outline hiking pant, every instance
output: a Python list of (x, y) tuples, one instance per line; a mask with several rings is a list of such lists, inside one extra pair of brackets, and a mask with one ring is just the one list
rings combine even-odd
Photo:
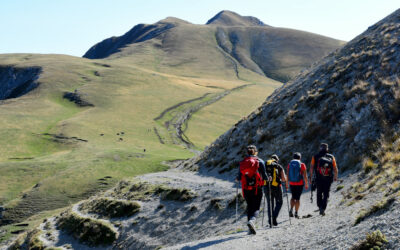
[(257, 193), (256, 190), (243, 190), (244, 197), (246, 201), (247, 205), (247, 217), (248, 221), (251, 220), (255, 220), (259, 213), (262, 197), (262, 191), (261, 187), (257, 189)]
[(328, 202), (330, 189), (332, 181), (331, 180), (317, 179), (317, 204), (320, 210), (321, 211), (325, 211)]
[[(280, 186), (274, 187), (276, 186), (271, 186), (271, 198), (270, 200), (269, 185), (265, 186), (264, 190), (267, 201), (268, 213), (268, 220), (271, 225), (271, 204), (272, 206), (272, 216), (273, 218), (277, 218), (278, 216), (283, 203), (282, 194), (282, 190)], [(271, 199), (271, 203), (270, 201)]]

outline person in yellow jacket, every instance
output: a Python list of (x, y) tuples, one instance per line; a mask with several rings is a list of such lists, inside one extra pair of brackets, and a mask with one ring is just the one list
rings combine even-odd
[[(277, 219), (281, 208), (283, 203), (282, 193), (282, 189), (281, 185), (286, 182), (286, 176), (283, 167), (279, 163), (279, 157), (275, 154), (271, 156), (271, 159), (267, 160), (265, 166), (266, 172), (269, 177), (270, 182), (269, 180), (264, 181), (264, 185), (265, 195), (267, 199), (268, 213), (268, 217), (269, 225), (277, 226), (278, 224)], [(271, 187), (271, 193), (269, 188)]]

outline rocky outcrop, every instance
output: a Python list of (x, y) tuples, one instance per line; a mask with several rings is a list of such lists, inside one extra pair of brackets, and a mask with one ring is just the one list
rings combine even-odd
[(248, 144), (254, 144), (258, 146), (262, 157), (267, 157), (276, 152), (286, 163), (292, 156), (293, 152), (298, 151), (303, 153), (305, 162), (309, 163), (313, 154), (318, 150), (319, 143), (323, 141), (329, 143), (331, 150), (336, 156), (341, 169), (351, 169), (359, 166), (363, 158), (379, 147), (381, 140), (391, 137), (400, 132), (399, 124), (400, 112), (400, 69), (399, 65), (400, 57), (399, 41), (400, 37), (400, 9), (371, 27), (365, 32), (350, 42), (343, 48), (331, 54), (298, 76), (291, 82), (276, 90), (257, 111), (242, 120), (218, 139), (198, 158), (192, 161), (201, 166), (210, 169), (215, 168), (225, 171), (235, 168), (237, 162), (241, 159), (244, 147)]
[(19, 68), (12, 66), (0, 66), (0, 100), (12, 98), (16, 98), (25, 94), (37, 87), (39, 84), (37, 81), (42, 70), (40, 67), (35, 67)]

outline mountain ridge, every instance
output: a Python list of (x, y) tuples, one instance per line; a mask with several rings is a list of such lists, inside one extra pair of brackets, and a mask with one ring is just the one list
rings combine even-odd
[[(255, 17), (244, 17), (230, 11), (222, 11), (215, 16), (205, 25), (195, 25), (179, 19), (171, 18), (150, 25), (138, 24), (125, 34), (119, 37), (108, 38), (90, 48), (83, 57), (91, 59), (124, 60), (132, 62), (148, 60), (148, 58), (140, 59), (144, 47), (150, 51), (156, 51), (157, 57), (150, 65), (158, 64), (163, 67), (173, 66), (180, 74), (185, 74), (184, 65), (190, 65), (194, 68), (203, 67), (202, 62), (210, 59), (204, 58), (197, 53), (206, 53), (207, 57), (220, 58), (222, 55), (221, 61), (215, 61), (214, 64), (226, 64), (226, 59), (240, 64), (245, 68), (249, 69), (258, 74), (283, 82), (289, 80), (303, 68), (330, 52), (342, 46), (344, 42), (312, 33), (290, 29), (272, 27), (264, 24)], [(224, 54), (220, 55), (219, 49), (223, 50)], [(197, 72), (200, 76), (203, 71)], [(207, 68), (208, 73), (212, 69)]]

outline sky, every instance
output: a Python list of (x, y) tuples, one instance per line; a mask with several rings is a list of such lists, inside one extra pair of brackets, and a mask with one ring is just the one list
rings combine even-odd
[(204, 24), (221, 10), (230, 10), (244, 16), (255, 16), (268, 25), (303, 30), (346, 41), (350, 40), (384, 17), (390, 14), (400, 7), (400, 0), (292, 0), (148, 0), (0, 0), (0, 53), (48, 53), (81, 56), (93, 45), (109, 37), (122, 35), (139, 23), (154, 23), (169, 16), (180, 18), (195, 24)]

